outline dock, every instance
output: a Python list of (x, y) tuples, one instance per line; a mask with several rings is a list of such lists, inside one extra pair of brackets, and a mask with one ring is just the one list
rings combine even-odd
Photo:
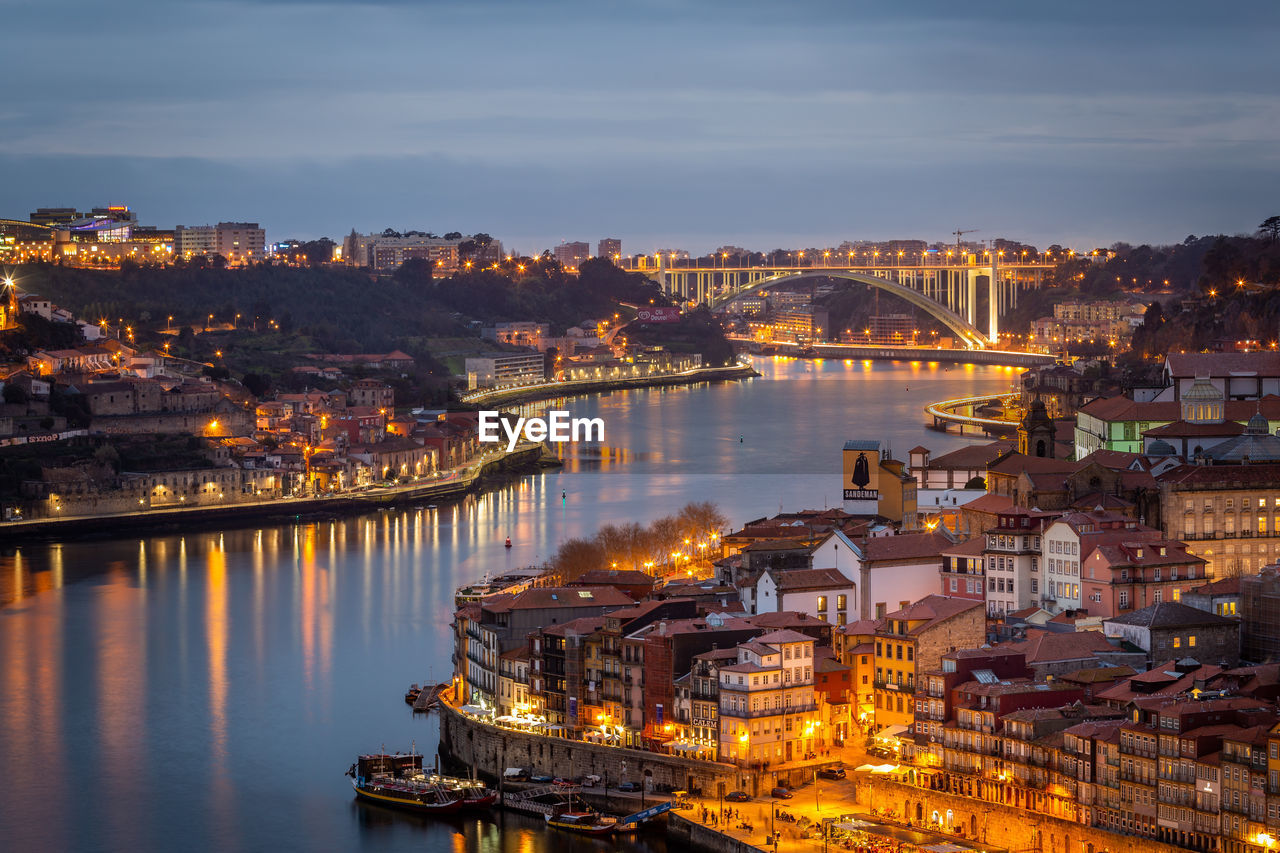
[(419, 694), (412, 707), (414, 713), (426, 713), (437, 707), (439, 700), (440, 694), (447, 688), (447, 684), (426, 685)]

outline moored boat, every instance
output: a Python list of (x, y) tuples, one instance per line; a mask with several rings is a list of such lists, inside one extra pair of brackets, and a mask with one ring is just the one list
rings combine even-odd
[(555, 814), (545, 814), (545, 820), (548, 826), (576, 833), (595, 836), (601, 836), (613, 833), (618, 827), (617, 818), (591, 811), (579, 812), (566, 811)]
[(453, 814), (463, 809), (465, 798), (462, 793), (433, 782), (422, 773), (422, 755), (392, 755), (382, 753), (360, 756), (347, 772), (352, 779), (352, 785), (359, 799), (426, 814)]
[(496, 790), (489, 788), (479, 781), (432, 774), (425, 777), (426, 781), (437, 785), (446, 791), (455, 792), (461, 796), (463, 810), (482, 810), (489, 809), (497, 803), (499, 794)]

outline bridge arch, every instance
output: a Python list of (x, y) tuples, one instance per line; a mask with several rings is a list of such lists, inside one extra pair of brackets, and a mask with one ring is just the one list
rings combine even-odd
[(959, 315), (921, 293), (885, 278), (851, 271), (824, 268), (819, 271), (780, 273), (753, 283), (734, 293), (714, 300), (710, 307), (714, 310), (721, 310), (737, 300), (784, 281), (795, 281), (813, 278), (835, 278), (868, 285), (900, 297), (941, 322), (957, 335), (969, 349), (982, 349), (989, 343), (985, 334)]

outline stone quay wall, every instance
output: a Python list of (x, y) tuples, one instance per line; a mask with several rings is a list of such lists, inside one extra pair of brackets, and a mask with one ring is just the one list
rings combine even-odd
[(855, 784), (855, 800), (861, 808), (896, 811), (898, 819), (909, 819), (914, 824), (930, 821), (936, 811), (945, 826), (949, 812), (951, 824), (964, 829), (965, 839), (1020, 853), (1174, 853), (1188, 853), (1185, 849), (1137, 836), (1125, 835), (1001, 804), (972, 799), (890, 780), (871, 777), (867, 779), (859, 778)]
[(683, 845), (712, 853), (766, 853), (766, 851), (680, 815), (673, 811), (668, 813), (667, 837), (669, 848), (672, 840), (679, 840)]
[(507, 767), (518, 767), (565, 778), (599, 775), (611, 786), (624, 781), (643, 782), (649, 791), (662, 784), (678, 790), (700, 791), (706, 796), (715, 796), (741, 789), (754, 797), (767, 796), (774, 785), (793, 787), (811, 780), (815, 771), (825, 766), (839, 764), (839, 760), (812, 763), (801, 767), (761, 770), (634, 749), (601, 745), (497, 727), (464, 714), (442, 701), (440, 705), (440, 751), (442, 755), (499, 781)]

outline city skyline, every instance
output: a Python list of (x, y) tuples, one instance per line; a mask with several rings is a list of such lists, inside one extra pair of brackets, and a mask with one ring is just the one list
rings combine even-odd
[[(239, 2), (208, 1), (205, 15), (180, 15), (161, 3), (136, 2), (104, 19), (77, 1), (56, 23), (39, 9), (10, 9), (0, 44), (14, 67), (0, 162), (12, 215), (41, 206), (125, 201), (160, 226), (244, 218), (261, 221), (274, 238), (332, 236), (387, 228), (489, 232), (521, 252), (619, 235), (632, 253), (677, 245), (699, 254), (727, 243), (767, 249), (897, 237), (943, 240), (957, 227), (1034, 243), (1180, 242), (1187, 234), (1250, 232), (1268, 215), (1276, 179), (1277, 100), (1265, 72), (1278, 12), (1264, 5), (1221, 11), (1189, 4), (1043, 9), (930, 5), (909, 12), (817, 2), (781, 11), (772, 5), (648, 3), (607, 12), (573, 1), (533, 7), (498, 1), (466, 4)], [(106, 71), (127, 85), (85, 87), (85, 75)]]

